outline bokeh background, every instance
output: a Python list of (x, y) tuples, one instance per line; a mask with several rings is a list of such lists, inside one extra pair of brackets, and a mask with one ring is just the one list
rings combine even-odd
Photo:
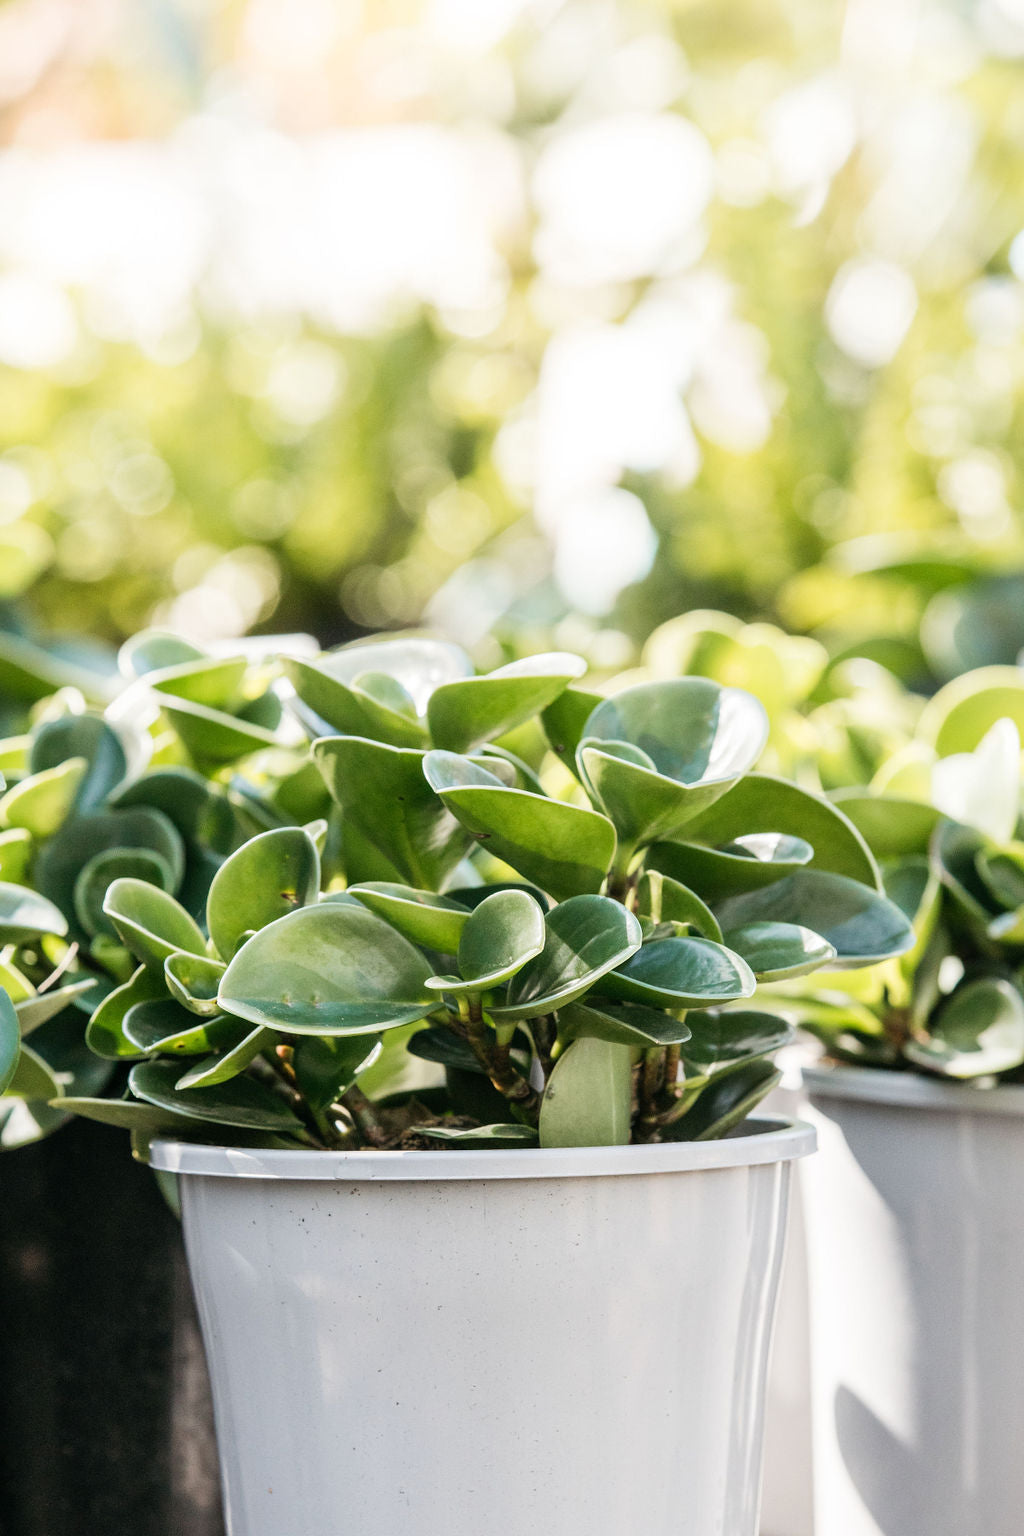
[(375, 629), (430, 625), (477, 650), (559, 643), (620, 666), (655, 625), (686, 609), (716, 607), (824, 638), (834, 652), (863, 650), (915, 682), (1016, 655), (1024, 644), (1021, 411), (1024, 400), (1024, 2), (1017, 0), (191, 0), (5, 0), (0, 5), (0, 627), (80, 655), (155, 621), (202, 640), (301, 628), (329, 644)]

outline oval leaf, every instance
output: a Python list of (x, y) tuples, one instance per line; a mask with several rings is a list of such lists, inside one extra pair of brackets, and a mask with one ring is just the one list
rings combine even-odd
[(320, 863), (316, 845), (302, 828), (279, 828), (253, 837), (227, 859), (214, 876), (207, 901), (207, 918), (210, 937), (223, 959), (230, 960), (250, 931), (256, 931), (290, 912), (315, 901), (319, 893)]
[(583, 1038), (573, 1042), (555, 1064), (542, 1101), (539, 1125), (541, 1147), (607, 1146), (628, 1144), (631, 1132), (632, 1059), (630, 1047), (592, 1038)]
[(389, 923), (412, 942), (445, 954), (456, 954), (464, 927), (469, 919), (470, 909), (452, 898), (390, 882), (362, 882), (348, 887), (349, 893)]
[(809, 928), (832, 945), (837, 954), (832, 964), (837, 967), (857, 967), (896, 957), (914, 945), (913, 927), (895, 904), (860, 882), (811, 868), (795, 873), (766, 888), (727, 899), (715, 910), (724, 931), (764, 921), (787, 923)]
[(146, 1103), (181, 1116), (245, 1129), (295, 1133), (303, 1130), (302, 1123), (281, 1097), (268, 1086), (249, 1077), (238, 1077), (213, 1089), (203, 1088), (179, 1089), (176, 1084), (181, 1070), (175, 1062), (145, 1062), (133, 1067), (128, 1078), (131, 1091)]
[(954, 992), (932, 1021), (927, 1036), (909, 1041), (904, 1048), (904, 1055), (916, 1065), (945, 1076), (961, 1080), (1010, 1071), (1024, 1064), (1024, 999), (1012, 984), (1002, 979), (984, 978), (964, 985)]
[(459, 753), (468, 752), (524, 723), (545, 708), (586, 671), (586, 663), (577, 656), (564, 652), (527, 657), (499, 668), (485, 676), (468, 678), (442, 684), (431, 695), (428, 706), (428, 720), (431, 738), (436, 747)]
[(756, 987), (754, 975), (743, 959), (718, 943), (695, 937), (670, 937), (645, 944), (627, 963), (611, 973), (602, 984), (602, 991), (615, 998), (674, 1008), (699, 1007), (703, 1004), (728, 1002), (750, 996)]
[(836, 959), (836, 951), (832, 944), (810, 929), (795, 924), (766, 921), (759, 921), (725, 931), (724, 943), (744, 958), (758, 981), (769, 982), (799, 976), (818, 969)]
[(545, 937), (543, 951), (516, 974), (509, 986), (505, 1004), (489, 1007), (490, 1017), (497, 1022), (538, 1016), (577, 1000), (601, 978), (639, 950), (642, 938), (640, 924), (634, 915), (618, 903), (606, 897), (582, 895), (565, 900), (545, 916)]
[(154, 886), (132, 878), (114, 880), (107, 892), (103, 909), (123, 942), (144, 965), (163, 974), (164, 960), (180, 949), (202, 957), (206, 952), (205, 940), (196, 923), (172, 896)]

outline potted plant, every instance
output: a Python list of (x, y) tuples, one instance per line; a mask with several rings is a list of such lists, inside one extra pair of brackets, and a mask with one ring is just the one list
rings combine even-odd
[[(200, 922), (168, 894), (129, 876), (110, 885), (103, 910), (141, 967), (136, 980), (104, 1000), (89, 1029), (134, 1064), (123, 1100), (77, 1098), (64, 1106), (131, 1130), (138, 1150), (180, 1178), (186, 1237), (213, 1378), (229, 1524), (250, 1536), (327, 1528), (340, 1509), (367, 1536), (398, 1530), (620, 1532), (638, 1521), (659, 1536), (679, 1528), (753, 1536), (757, 1518), (762, 1397), (790, 1162), (812, 1146), (801, 1127), (746, 1119), (778, 1078), (770, 1058), (791, 1032), (778, 1016), (744, 1006), (759, 980), (895, 957), (913, 941), (907, 918), (880, 890), (874, 859), (846, 816), (815, 796), (753, 769), (766, 737), (764, 710), (748, 693), (693, 678), (630, 687), (604, 698), (575, 687), (582, 665), (567, 655), (532, 657), (478, 677), (457, 647), (413, 637), (287, 662), (292, 710), (313, 735), (312, 753), (337, 807), (327, 823), (271, 829), (248, 840), (216, 872)], [(322, 848), (337, 848), (346, 881), (323, 877)]]
[[(123, 1092), (125, 1070), (99, 1031), (85, 1044), (89, 1015), (138, 968), (102, 909), (108, 885), (125, 874), (177, 895), (187, 909), (202, 910), (211, 879), (227, 854), (255, 830), (288, 818), (275, 799), (307, 766), (271, 737), (279, 771), (268, 776), (269, 740), (229, 721), (243, 761), (224, 761), (225, 728), (211, 704), (241, 710), (268, 691), (261, 669), (242, 658), (207, 658), (173, 637), (145, 635), (124, 650), (121, 688), (109, 687), (107, 711), (88, 706), (79, 688), (66, 684), (51, 697), (21, 652), (16, 676), (3, 675), (12, 692), (4, 715), (23, 730), (0, 743), (0, 1009), (4, 1017), (0, 1089), (0, 1146), (6, 1154), (0, 1188), (0, 1276), (12, 1326), (5, 1353), (12, 1386), (4, 1395), (0, 1459), (6, 1536), (65, 1536), (107, 1527), (163, 1536), (170, 1527), (188, 1528), (191, 1536), (216, 1536), (222, 1529), (209, 1392), (177, 1223), (145, 1170), (124, 1160), (115, 1132), (69, 1117), (64, 1098)], [(193, 724), (193, 751), (173, 725), (193, 692), (205, 698), (219, 752), (206, 752)], [(18, 718), (18, 700), (27, 694), (36, 698), (30, 719)], [(126, 1459), (147, 1470), (129, 1482), (120, 1474)], [(125, 1284), (125, 1242), (132, 1242), (131, 1284)], [(108, 1390), (113, 1373), (122, 1379), (121, 1391)]]
[(1024, 1146), (1024, 844), (1019, 840), (1021, 807), (1020, 721), (1024, 720), (1024, 674), (1001, 667), (967, 675), (942, 690), (925, 706), (915, 739), (882, 767), (871, 790), (846, 791), (838, 799), (881, 861), (886, 889), (915, 927), (915, 946), (901, 958), (838, 987), (785, 983), (796, 1018), (822, 1042), (823, 1060), (804, 1071), (804, 1089), (822, 1151), (802, 1183), (806, 1202), (811, 1290), (815, 1507), (817, 1536), (931, 1536), (1016, 1530), (1024, 1482), (1014, 1450), (1024, 1413), (1021, 1307), (1024, 1267), (1019, 1217)]

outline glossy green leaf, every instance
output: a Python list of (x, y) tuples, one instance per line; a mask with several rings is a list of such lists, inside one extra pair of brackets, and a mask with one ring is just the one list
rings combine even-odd
[(88, 765), (84, 758), (71, 758), (55, 767), (25, 778), (7, 790), (0, 800), (0, 825), (9, 829), (20, 828), (41, 839), (53, 834), (70, 813)]
[(633, 847), (671, 837), (727, 792), (755, 763), (767, 741), (768, 725), (763, 707), (752, 695), (702, 679), (686, 678), (634, 686), (601, 702), (589, 716), (576, 756), (584, 779), (626, 846)]
[(107, 1060), (137, 1059), (141, 1049), (126, 1037), (123, 1024), (129, 1011), (139, 1003), (165, 998), (164, 978), (158, 972), (141, 965), (128, 981), (112, 991), (101, 1001), (90, 1019), (86, 1032), (86, 1041), (90, 1049), (99, 1056)]
[(155, 852), (169, 865), (172, 875), (172, 889), (177, 890), (185, 871), (185, 851), (182, 839), (170, 819), (160, 811), (146, 805), (74, 817), (66, 823), (41, 849), (35, 864), (35, 882), (40, 892), (59, 906), (67, 901), (81, 870), (99, 853), (115, 849), (143, 849)]
[(138, 1003), (127, 1010), (123, 1023), (123, 1034), (128, 1041), (146, 1053), (163, 1052), (182, 1055), (202, 1055), (221, 1048), (233, 1049), (248, 1032), (235, 1017), (221, 1013), (210, 1018), (200, 1019), (171, 998), (164, 996)]
[(498, 778), (469, 759), (445, 752), (430, 752), (423, 761), (428, 782), (466, 830), (490, 852), (558, 899), (598, 892), (613, 861), (616, 834), (609, 820), (596, 812), (530, 792), (506, 787)]
[(767, 774), (753, 773), (745, 775), (726, 795), (687, 828), (687, 839), (718, 847), (755, 833), (781, 833), (803, 840), (815, 850), (809, 866), (848, 877), (881, 888), (877, 865), (861, 834), (837, 806), (785, 780)]
[(749, 997), (755, 989), (754, 975), (743, 959), (715, 942), (695, 937), (670, 937), (648, 943), (626, 963), (605, 978), (600, 989), (613, 998), (672, 1008), (699, 1007), (708, 1003), (721, 1003)]
[(31, 834), (22, 827), (0, 831), (0, 881), (16, 884), (24, 884), (27, 878), (33, 850), (33, 839)]
[(178, 1089), (179, 1064), (167, 1061), (143, 1062), (132, 1068), (129, 1077), (130, 1090), (139, 1098), (159, 1108), (190, 1118), (246, 1129), (291, 1133), (303, 1130), (302, 1123), (280, 1095), (268, 1086), (249, 1077), (237, 1077), (214, 1088)]
[(176, 1089), (212, 1087), (238, 1076), (265, 1050), (272, 1048), (280, 1038), (275, 1031), (259, 1026), (243, 1035), (236, 1044), (227, 1047), (217, 1054), (206, 1056), (176, 1080)]
[(46, 898), (25, 887), (0, 882), (0, 943), (22, 944), (45, 934), (64, 936), (67, 931), (67, 924), (60, 910)]
[(222, 855), (231, 850), (235, 832), (235, 819), (230, 803), (222, 790), (191, 769), (183, 767), (153, 769), (116, 792), (109, 803), (112, 808), (123, 809), (145, 807), (157, 810), (170, 821), (186, 845), (194, 845)]
[(937, 826), (930, 845), (930, 858), (933, 869), (949, 894), (959, 914), (976, 936), (983, 936), (999, 905), (979, 872), (979, 861), (992, 847), (987, 838), (976, 829), (943, 819)]
[(277, 744), (276, 732), (233, 715), (185, 699), (163, 694), (160, 698), (161, 709), (190, 755), (196, 762), (218, 765), (234, 762), (245, 756)]
[(450, 985), (451, 979), (431, 978), (426, 984), (433, 989), (457, 992), (490, 990), (510, 978), (544, 949), (546, 936), (544, 911), (526, 891), (504, 890), (489, 896), (474, 909), (462, 931), (458, 949), (458, 964), (461, 981), (455, 988)]
[(591, 1038), (642, 1048), (680, 1044), (689, 1040), (691, 1033), (689, 1024), (664, 1011), (640, 1004), (616, 1003), (602, 999), (585, 1003), (577, 1002), (559, 1010), (559, 1031), (566, 1039)]
[(396, 747), (424, 748), (429, 744), (426, 728), (418, 718), (411, 698), (395, 679), (394, 690), (387, 692), (374, 685), (374, 674), (358, 675), (365, 686), (350, 686), (331, 673), (329, 656), (314, 664), (298, 658), (285, 660), (285, 669), (298, 697), (310, 713), (296, 711), (304, 724), (318, 735), (333, 731), (372, 739)]
[(683, 885), (699, 889), (706, 901), (717, 901), (731, 894), (767, 885), (808, 864), (813, 859), (813, 848), (803, 840), (779, 833), (760, 833), (737, 839), (721, 848), (711, 848), (692, 842), (657, 843), (650, 851), (648, 862), (651, 868), (661, 870)]
[(1024, 844), (1014, 844), (996, 849), (981, 849), (976, 860), (977, 872), (984, 884), (999, 903), (1009, 909), (1016, 909), (1024, 905)]
[(718, 1139), (743, 1122), (757, 1105), (781, 1082), (782, 1073), (764, 1058), (748, 1062), (744, 1061), (732, 1070), (717, 1073), (700, 1093), (693, 1106), (671, 1129), (671, 1139), (686, 1140), (703, 1140)]
[(320, 880), (320, 860), (314, 841), (300, 828), (278, 828), (252, 838), (227, 859), (213, 878), (206, 907), (209, 935), (223, 959), (230, 960), (250, 931), (260, 930), (283, 915), (317, 900)]
[(296, 1043), (292, 1060), (297, 1085), (315, 1113), (321, 1113), (339, 1098), (376, 1059), (380, 1052), (381, 1036), (361, 1034), (348, 1037), (308, 1036)]
[(632, 1055), (629, 1047), (593, 1038), (582, 1038), (572, 1042), (555, 1065), (548, 1082), (541, 1107), (539, 1126), (541, 1147), (606, 1146), (627, 1144), (630, 1138), (632, 1081)]
[(588, 719), (602, 699), (602, 695), (585, 690), (569, 687), (557, 696), (541, 713), (543, 728), (551, 749), (578, 778), (580, 773), (576, 755)]
[(603, 977), (639, 950), (642, 937), (639, 920), (619, 903), (602, 896), (581, 895), (562, 902), (545, 916), (544, 946), (541, 952), (515, 975), (509, 985), (505, 1003), (491, 1006), (488, 1011), (495, 1022), (537, 1017), (578, 999)]
[(168, 989), (175, 1000), (191, 1012), (202, 1017), (210, 1017), (219, 1011), (218, 989), (226, 967), (218, 961), (181, 950), (167, 956), (164, 962), (164, 974)]
[(533, 1145), (538, 1141), (538, 1131), (531, 1126), (513, 1123), (495, 1123), (476, 1127), (453, 1127), (440, 1124), (414, 1126), (410, 1128), (410, 1134), (461, 1146), (467, 1149), (478, 1147)]
[(27, 1037), (81, 996), (95, 991), (96, 983), (91, 977), (45, 991), (41, 991), (14, 1004), (22, 1037)]
[(125, 642), (119, 651), (118, 662), (120, 673), (127, 678), (138, 678), (167, 668), (205, 660), (207, 654), (193, 643), (172, 632), (151, 628), (142, 631)]
[(159, 692), (215, 709), (233, 713), (241, 698), (241, 689), (248, 665), (244, 655), (227, 658), (195, 658), (166, 667), (149, 671), (146, 675), (147, 684)]
[(96, 809), (123, 780), (128, 770), (128, 759), (121, 737), (100, 715), (79, 714), (48, 721), (33, 730), (28, 772), (33, 775), (59, 768), (73, 759), (84, 759), (87, 765), (75, 788), (73, 805), (81, 813)]
[(722, 941), (721, 929), (712, 911), (696, 893), (678, 881), (657, 870), (646, 868), (638, 886), (638, 910), (656, 923), (667, 922), (680, 924), (696, 929), (703, 936), (718, 942)]
[(13, 1073), (10, 1077), (2, 1093), (7, 1097), (47, 1102), (63, 1096), (63, 1088), (47, 1062), (32, 1048), (22, 1043)]
[(456, 954), (460, 938), (471, 910), (452, 898), (390, 882), (364, 882), (349, 886), (349, 893), (389, 923), (412, 942), (445, 954)]
[(112, 921), (103, 909), (109, 887), (116, 879), (131, 878), (170, 892), (174, 883), (173, 871), (163, 855), (152, 849), (114, 848), (97, 853), (80, 870), (74, 884), (73, 904), (76, 917), (84, 932), (92, 937), (101, 932), (113, 935), (116, 931)]
[(940, 757), (974, 750), (992, 727), (1003, 718), (1011, 719), (1024, 733), (1024, 673), (1016, 666), (992, 666), (978, 669), (958, 677), (941, 689), (927, 702), (920, 717), (918, 732), (920, 739), (933, 745)]
[(836, 792), (835, 803), (861, 834), (877, 859), (883, 860), (927, 852), (929, 842), (941, 814), (934, 806), (896, 795), (867, 793), (852, 790)]
[(483, 1074), (484, 1070), (466, 1039), (444, 1024), (418, 1031), (410, 1040), (408, 1046), (410, 1053), (415, 1057), (466, 1073)]
[(0, 1094), (4, 1093), (14, 1076), (21, 1048), (21, 1037), (18, 1018), (14, 1005), (6, 990), (0, 989)]
[(370, 844), (379, 851), (412, 886), (438, 890), (468, 850), (472, 840), (424, 776), (424, 755), (420, 751), (396, 748), (354, 737), (328, 737), (315, 742), (312, 750), (332, 796)]
[(771, 1013), (756, 1010), (727, 1008), (719, 1010), (693, 1010), (686, 1016), (691, 1033), (683, 1051), (684, 1059), (703, 1072), (709, 1072), (738, 1060), (767, 1055), (780, 1049), (794, 1039), (794, 1031), (785, 1019)]
[(759, 982), (777, 981), (806, 974), (828, 964), (836, 958), (836, 951), (832, 944), (810, 929), (786, 922), (756, 921), (738, 928), (726, 929), (724, 943), (745, 960)]
[(910, 1039), (904, 1046), (904, 1055), (916, 1065), (948, 1077), (962, 1080), (1010, 1071), (1024, 1064), (1024, 998), (1010, 982), (991, 976), (962, 985), (932, 1018), (927, 1037)]
[(429, 699), (427, 715), (431, 739), (436, 747), (458, 753), (469, 752), (487, 742), (512, 730), (544, 709), (586, 671), (586, 663), (579, 657), (564, 652), (532, 656), (507, 664), (484, 676), (466, 678), (439, 685)]
[(388, 924), (356, 902), (343, 904), (331, 902), (299, 909), (257, 933), (235, 956), (222, 979), (219, 996), (222, 1009), (252, 1022), (298, 1034), (370, 1034), (424, 1017), (436, 1004), (425, 986), (430, 970), (422, 955)]
[(172, 896), (157, 887), (135, 879), (123, 878), (113, 881), (107, 892), (103, 909), (125, 945), (145, 965), (162, 973), (166, 958), (179, 949), (203, 957), (206, 952), (205, 940), (196, 923)]
[(809, 868), (793, 874), (764, 889), (729, 898), (715, 910), (725, 932), (751, 923), (768, 922), (790, 923), (810, 929), (833, 946), (837, 957), (830, 963), (837, 967), (857, 967), (896, 957), (912, 946), (914, 939), (912, 927), (898, 907), (874, 889), (855, 880)]

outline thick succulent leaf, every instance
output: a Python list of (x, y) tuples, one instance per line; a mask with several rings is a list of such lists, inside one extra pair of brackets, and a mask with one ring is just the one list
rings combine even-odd
[(952, 899), (955, 908), (975, 936), (983, 939), (990, 921), (999, 906), (979, 871), (979, 861), (992, 847), (987, 838), (976, 829), (943, 819), (936, 827), (930, 846), (930, 858), (933, 869)]
[(200, 1019), (172, 999), (164, 997), (135, 1004), (125, 1014), (123, 1029), (126, 1039), (146, 1053), (164, 1052), (181, 1055), (201, 1055), (224, 1048), (233, 1049), (247, 1033), (245, 1027), (234, 1017), (221, 1013), (210, 1018)]
[(97, 982), (92, 978), (86, 978), (46, 991), (41, 991), (14, 1003), (22, 1038), (26, 1037), (56, 1016), (83, 994), (95, 991)]
[(103, 908), (109, 886), (117, 879), (132, 878), (170, 892), (174, 883), (173, 871), (163, 855), (152, 849), (114, 848), (97, 853), (80, 870), (74, 884), (73, 903), (76, 918), (85, 933), (92, 937), (99, 933), (114, 935), (115, 927)]
[(167, 817), (187, 845), (194, 845), (222, 855), (230, 851), (235, 837), (235, 820), (231, 805), (222, 790), (191, 769), (182, 767), (152, 769), (117, 792), (108, 803), (113, 808), (151, 807)]
[(220, 981), (226, 968), (224, 964), (211, 958), (177, 950), (164, 960), (164, 974), (168, 989), (175, 1000), (192, 1013), (202, 1017), (211, 1017), (220, 1010), (217, 998)]
[(149, 671), (146, 678), (147, 684), (160, 692), (215, 709), (232, 713), (242, 701), (242, 685), (249, 665), (244, 655), (226, 658), (204, 657)]
[(544, 949), (546, 936), (544, 911), (526, 891), (504, 890), (493, 893), (475, 908), (461, 934), (458, 950), (458, 965), (463, 981), (479, 990), (495, 986), (511, 977)]
[(536, 1129), (528, 1125), (512, 1123), (495, 1123), (476, 1127), (463, 1128), (446, 1126), (442, 1124), (412, 1126), (409, 1132), (426, 1138), (459, 1145), (465, 1149), (535, 1144), (538, 1137)]
[(658, 870), (646, 869), (638, 885), (638, 910), (657, 923), (665, 922), (676, 923), (696, 929), (703, 936), (718, 942), (722, 941), (721, 929), (712, 911), (696, 893), (683, 884)]
[(276, 746), (279, 741), (274, 730), (234, 715), (163, 693), (160, 697), (161, 709), (190, 755), (198, 763), (220, 765), (234, 762), (251, 753)]
[(813, 859), (813, 849), (804, 840), (780, 833), (759, 833), (737, 839), (721, 848), (711, 848), (700, 844), (682, 841), (656, 844), (650, 851), (647, 862), (651, 868), (661, 870), (683, 885), (699, 889), (706, 901), (717, 901), (729, 895), (767, 885), (808, 864)]
[(175, 1083), (178, 1089), (211, 1087), (237, 1077), (264, 1051), (275, 1046), (279, 1039), (276, 1032), (258, 1025), (233, 1044), (215, 1054), (207, 1056), (186, 1071)]
[(752, 1061), (744, 1061), (732, 1069), (717, 1073), (702, 1091), (689, 1111), (671, 1127), (671, 1140), (706, 1140), (719, 1138), (742, 1123), (756, 1107), (781, 1081), (782, 1074), (770, 1061), (762, 1058)]
[(580, 895), (565, 900), (545, 916), (544, 948), (509, 983), (505, 1004), (490, 1007), (489, 1014), (496, 1022), (541, 1016), (578, 999), (599, 980), (638, 951), (643, 937), (638, 919), (624, 907), (609, 898), (595, 895)]
[(582, 1038), (572, 1042), (559, 1059), (551, 1073), (541, 1106), (539, 1130), (541, 1147), (562, 1147), (624, 1145), (629, 1142), (631, 1125), (632, 1055), (630, 1047), (592, 1038)]
[(464, 927), (469, 919), (470, 909), (452, 898), (390, 882), (362, 882), (348, 887), (350, 894), (387, 921), (405, 937), (417, 944), (444, 954), (456, 954)]
[(884, 860), (925, 853), (941, 813), (932, 805), (890, 794), (869, 794), (856, 790), (836, 792), (834, 802), (860, 833), (877, 859)]
[(430, 696), (427, 715), (431, 739), (436, 747), (459, 753), (468, 752), (522, 724), (544, 709), (586, 671), (586, 663), (579, 657), (565, 653), (550, 653), (526, 658), (501, 667), (485, 676), (467, 678), (440, 685)]
[(429, 783), (468, 833), (486, 846), (487, 850), (558, 899), (598, 892), (615, 856), (615, 831), (608, 819), (596, 812), (530, 792), (506, 787), (495, 775), (466, 758), (438, 751), (427, 754), (423, 766)]
[(933, 1017), (927, 1036), (910, 1040), (904, 1047), (904, 1055), (916, 1065), (942, 1075), (962, 1080), (1010, 1071), (1024, 1064), (1024, 1000), (1015, 986), (1002, 979), (987, 977), (962, 985)]
[(786, 1020), (774, 1014), (757, 1010), (728, 1008), (720, 1010), (693, 1010), (686, 1016), (691, 1035), (682, 1053), (687, 1062), (703, 1072), (709, 1072), (736, 1061), (771, 1054), (794, 1039), (794, 1031)]
[(360, 1034), (348, 1037), (308, 1036), (296, 1043), (292, 1061), (298, 1087), (313, 1110), (318, 1113), (325, 1110), (341, 1096), (376, 1059), (381, 1049), (381, 1036)]
[(724, 944), (743, 957), (759, 982), (772, 982), (806, 974), (828, 964), (836, 958), (836, 951), (833, 945), (809, 928), (785, 922), (756, 921), (737, 928), (725, 930)]
[(996, 723), (1006, 717), (1024, 733), (1024, 672), (1012, 666), (990, 666), (963, 674), (938, 691), (925, 705), (918, 726), (918, 734), (921, 740), (932, 745), (940, 757), (973, 751)]
[(319, 893), (320, 863), (316, 845), (304, 830), (296, 827), (275, 829), (254, 837), (226, 859), (212, 880), (207, 903), (208, 932), (218, 952), (226, 961), (231, 959), (250, 931), (256, 931), (297, 908), (315, 902)]
[(62, 937), (67, 933), (67, 922), (58, 907), (43, 896), (23, 886), (0, 883), (0, 943), (19, 945), (46, 934)]
[(513, 889), (527, 892), (542, 908), (545, 912), (551, 909), (553, 903), (549, 897), (537, 887), (523, 882), (522, 881), (496, 881), (468, 886), (451, 887), (446, 893), (448, 899), (455, 901), (468, 910), (472, 910), (496, 891)]
[(66, 716), (46, 722), (33, 731), (28, 770), (33, 775), (58, 768), (72, 759), (84, 759), (88, 766), (77, 784), (73, 802), (76, 809), (83, 813), (99, 806), (124, 778), (128, 770), (127, 755), (120, 735), (99, 715), (79, 714)]
[(3, 1089), (4, 1096), (46, 1102), (63, 1096), (63, 1089), (52, 1069), (43, 1057), (30, 1047), (22, 1044), (13, 1071)]
[(303, 1130), (302, 1123), (281, 1097), (265, 1084), (249, 1077), (237, 1077), (214, 1088), (179, 1089), (176, 1084), (181, 1070), (176, 1062), (143, 1062), (132, 1068), (128, 1085), (137, 1097), (157, 1107), (186, 1117), (245, 1129), (291, 1133)]
[(172, 632), (151, 628), (142, 631), (125, 641), (118, 654), (118, 665), (123, 678), (139, 678), (153, 672), (206, 659), (206, 654), (200, 647)]
[(137, 1059), (141, 1049), (126, 1037), (123, 1024), (129, 1011), (140, 1003), (163, 999), (166, 995), (163, 977), (157, 971), (140, 965), (130, 979), (103, 998), (92, 1015), (86, 1030), (86, 1044), (99, 1057), (110, 1060)]
[(768, 723), (762, 704), (743, 690), (726, 689), (705, 679), (686, 678), (638, 685), (601, 702), (590, 714), (576, 755), (582, 776), (625, 844), (631, 847), (671, 837), (728, 791), (755, 763), (767, 741)]
[(976, 865), (978, 874), (990, 892), (1000, 904), (1008, 909), (1016, 909), (1024, 905), (1024, 844), (1014, 843), (1001, 848), (983, 849), (977, 856)]
[(420, 1031), (413, 1035), (408, 1044), (409, 1051), (415, 1057), (466, 1073), (482, 1074), (484, 1069), (467, 1041), (446, 1025), (438, 1025)]
[(14, 1076), (21, 1049), (21, 1037), (18, 1018), (14, 1004), (6, 991), (0, 988), (0, 1095), (6, 1090)]
[(541, 712), (543, 728), (551, 749), (578, 778), (580, 773), (576, 755), (588, 719), (602, 699), (600, 694), (572, 687), (566, 689)]
[(135, 1099), (114, 1099), (68, 1096), (58, 1100), (60, 1109), (99, 1123), (134, 1131), (153, 1133), (180, 1131), (194, 1129), (194, 1121), (178, 1113)]
[(397, 747), (425, 748), (429, 743), (426, 729), (418, 718), (411, 697), (393, 678), (394, 690), (382, 697), (383, 690), (374, 687), (374, 673), (367, 674), (362, 687), (345, 683), (330, 673), (328, 656), (317, 663), (290, 658), (284, 662), (285, 671), (306, 711), (297, 711), (303, 724), (320, 734), (335, 732), (364, 737)]
[(625, 964), (610, 974), (602, 983), (601, 990), (614, 998), (673, 1008), (700, 1007), (705, 1004), (727, 1002), (749, 997), (755, 989), (755, 977), (744, 960), (722, 945), (698, 937), (670, 937), (646, 944)]
[(680, 1044), (690, 1039), (691, 1032), (689, 1024), (664, 1011), (640, 1004), (616, 1003), (602, 999), (573, 1003), (559, 1010), (559, 1031), (566, 1039), (591, 1038), (642, 1048)]
[(40, 892), (58, 905), (67, 901), (82, 868), (99, 853), (115, 849), (145, 849), (157, 853), (169, 866), (172, 874), (172, 890), (178, 890), (185, 870), (185, 851), (182, 839), (171, 820), (159, 810), (145, 805), (113, 811), (104, 811), (72, 818), (41, 849), (35, 865), (35, 880)]
[(473, 675), (471, 660), (461, 648), (449, 642), (423, 637), (402, 637), (346, 646), (317, 658), (316, 665), (319, 670), (343, 685), (351, 686), (363, 678), (383, 675), (395, 681), (411, 701), (417, 715), (424, 716), (431, 695), (435, 689), (454, 680)]
[(86, 758), (71, 758), (57, 766), (25, 778), (7, 790), (0, 800), (0, 825), (8, 829), (21, 828), (39, 839), (51, 836), (69, 815), (88, 766)]
[(396, 748), (352, 736), (324, 738), (314, 743), (312, 750), (332, 796), (370, 844), (390, 862), (407, 883), (426, 889), (439, 889), (469, 849), (473, 840), (424, 776), (424, 754), (416, 750)]
[(107, 892), (103, 909), (124, 944), (143, 964), (161, 973), (168, 956), (179, 950), (201, 956), (206, 954), (205, 940), (197, 924), (173, 897), (157, 887), (132, 878), (114, 880)]
[(430, 970), (422, 955), (387, 923), (357, 903), (326, 903), (299, 909), (256, 933), (231, 961), (220, 985), (220, 1007), (251, 1022), (298, 1034), (370, 1034), (425, 1017), (437, 1003), (425, 986)]
[(715, 910), (724, 931), (766, 921), (792, 924), (811, 929), (835, 948), (836, 958), (830, 963), (836, 967), (856, 967), (899, 956), (911, 947), (914, 941), (913, 928), (897, 906), (874, 889), (855, 880), (809, 868), (790, 875), (766, 888), (726, 899)]
[(34, 845), (32, 835), (22, 827), (0, 831), (0, 881), (17, 884), (24, 884), (28, 875)]

